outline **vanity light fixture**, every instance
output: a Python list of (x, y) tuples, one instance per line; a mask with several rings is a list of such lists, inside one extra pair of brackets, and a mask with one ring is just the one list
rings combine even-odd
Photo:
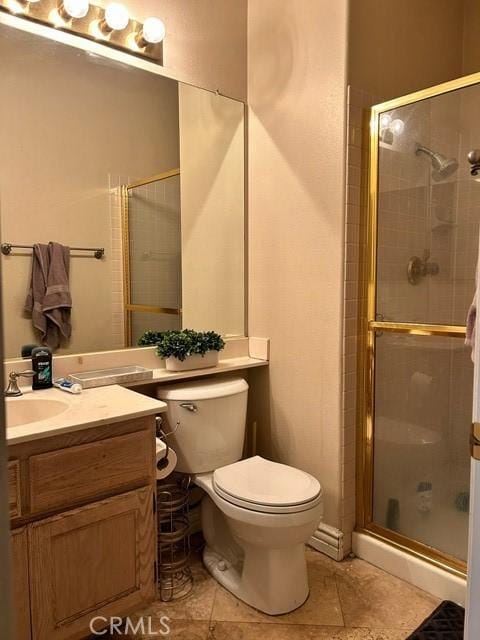
[(105, 45), (124, 50), (159, 64), (163, 64), (163, 42), (165, 35), (165, 25), (159, 17), (147, 17), (144, 23), (130, 17), (127, 7), (120, 2), (112, 1), (104, 8), (90, 2), (90, 0), (0, 0), (0, 10), (16, 15), (20, 18), (31, 20), (92, 40), (98, 41)]
[(99, 23), (99, 29), (104, 35), (108, 35), (114, 31), (122, 31), (128, 26), (130, 19), (127, 8), (123, 4), (116, 2), (111, 2), (106, 6), (104, 17)]
[(156, 44), (162, 42), (166, 34), (164, 22), (156, 17), (148, 17), (145, 21), (141, 30), (135, 34), (135, 40), (138, 47), (143, 48), (151, 44)]
[(395, 137), (400, 135), (403, 133), (405, 126), (404, 121), (398, 118), (392, 119), (391, 113), (382, 113), (379, 118), (379, 129), (380, 141), (391, 146), (393, 144)]
[(81, 19), (85, 17), (88, 13), (90, 6), (89, 0), (63, 0), (59, 5), (58, 12), (60, 16), (66, 23), (73, 19)]
[(388, 128), (392, 120), (391, 115), (388, 113), (382, 113), (379, 119), (380, 129)]
[(6, 6), (11, 13), (16, 14), (22, 14), (28, 12), (31, 4), (35, 5), (40, 0), (6, 0)]
[(400, 135), (403, 133), (405, 125), (404, 124), (403, 120), (402, 120), (398, 118), (396, 119), (395, 119), (391, 122), (390, 127), (394, 135)]
[(56, 28), (60, 28), (68, 26), (75, 20), (83, 19), (88, 13), (90, 6), (89, 0), (60, 0), (59, 5), (50, 12), (49, 19)]

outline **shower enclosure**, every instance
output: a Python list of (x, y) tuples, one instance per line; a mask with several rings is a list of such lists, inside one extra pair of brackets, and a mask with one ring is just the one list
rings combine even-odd
[(146, 330), (163, 331), (171, 329), (181, 329), (182, 322), (181, 309), (181, 219), (180, 194), (180, 169), (175, 169), (170, 171), (126, 185), (122, 187), (124, 276), (124, 310), (125, 346), (136, 346), (139, 338)]
[(363, 339), (359, 401), (361, 429), (358, 529), (460, 575), (465, 575), (467, 555), (470, 459), (469, 439), (472, 410), (473, 367), (470, 349), (465, 346), (465, 321), (474, 295), (480, 213), (480, 183), (472, 176), (468, 153), (480, 145), (480, 75), (476, 74), (373, 107), (370, 114), (369, 215), (367, 234), (367, 299), (363, 316)]

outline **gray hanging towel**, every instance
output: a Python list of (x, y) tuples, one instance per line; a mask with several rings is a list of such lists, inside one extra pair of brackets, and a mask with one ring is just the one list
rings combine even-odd
[(43, 302), (43, 313), (47, 320), (47, 333), (44, 341), (50, 348), (59, 348), (62, 337), (68, 340), (71, 335), (71, 312), (72, 302), (70, 290), (69, 279), (70, 248), (51, 241), (48, 246), (49, 254), (49, 263), (45, 296)]
[(33, 326), (40, 334), (42, 343), (54, 349), (59, 347), (63, 336), (67, 340), (71, 335), (71, 324), (70, 320), (72, 304), (69, 283), (69, 270), (70, 248), (51, 241), (48, 245), (38, 244), (33, 245), (32, 270), (31, 283), (25, 306), (26, 310), (31, 313)]
[(43, 301), (45, 297), (50, 259), (48, 244), (33, 244), (32, 265), (30, 286), (25, 303), (25, 310), (31, 314), (33, 327), (40, 333), (43, 342), (47, 334), (47, 319), (43, 312)]

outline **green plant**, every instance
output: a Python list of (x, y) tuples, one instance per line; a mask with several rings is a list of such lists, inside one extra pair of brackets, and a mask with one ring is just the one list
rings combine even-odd
[(156, 345), (156, 350), (158, 355), (163, 358), (174, 357), (183, 362), (188, 356), (198, 354), (203, 356), (209, 351), (219, 351), (224, 348), (225, 342), (219, 334), (213, 331), (201, 332), (197, 332), (190, 329), (185, 329), (180, 331), (176, 330), (161, 332), (146, 331), (139, 340), (139, 345)]
[(139, 338), (138, 342), (138, 346), (144, 346), (157, 345), (160, 340), (163, 332), (159, 332), (148, 330)]

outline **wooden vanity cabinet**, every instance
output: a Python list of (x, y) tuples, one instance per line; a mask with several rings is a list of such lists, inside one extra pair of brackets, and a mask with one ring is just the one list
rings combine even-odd
[(17, 469), (18, 494), (22, 509), (12, 511), (12, 540), (14, 608), (17, 612), (17, 632), (14, 640), (79, 640), (91, 636), (90, 621), (96, 617), (125, 616), (153, 599), (156, 593), (155, 442), (154, 417), (136, 420), (13, 446), (9, 450), (11, 467)]
[(11, 559), (12, 581), (12, 592), (11, 596), (13, 605), (15, 630), (15, 640), (27, 640), (31, 638), (30, 614), (29, 564), (27, 527), (21, 527), (12, 531), (11, 538)]

